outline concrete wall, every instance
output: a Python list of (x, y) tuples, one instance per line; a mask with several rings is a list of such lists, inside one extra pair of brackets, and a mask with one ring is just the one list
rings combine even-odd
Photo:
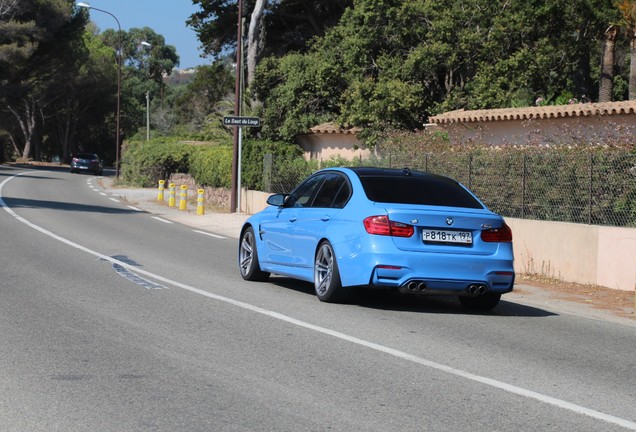
[(265, 192), (251, 190), (241, 189), (241, 204), (240, 209), (242, 213), (253, 214), (258, 212), (267, 207), (266, 199), (273, 194)]
[(367, 149), (361, 148), (361, 144), (355, 134), (341, 134), (337, 133), (321, 134), (313, 134), (303, 135), (296, 137), (297, 144), (303, 149), (305, 159), (323, 161), (335, 156), (340, 156), (349, 160), (360, 157), (366, 159), (372, 153)]
[(447, 124), (442, 128), (448, 131), (450, 141), (454, 143), (485, 143), (494, 145), (511, 144), (535, 145), (558, 144), (579, 144), (583, 142), (590, 142), (620, 140), (625, 138), (626, 134), (632, 134), (636, 123), (636, 114), (624, 114), (626, 115), (573, 117), (559, 118), (545, 118), (526, 120), (519, 119), (496, 121), (481, 121)]
[(594, 284), (610, 288), (631, 291), (636, 289), (636, 229), (598, 226), (558, 222), (506, 218), (506, 220), (513, 232), (513, 241), (515, 252), (515, 270), (519, 273), (538, 274), (566, 281), (587, 284)]
[[(515, 271), (520, 274), (537, 274), (565, 281), (587, 284), (593, 284), (615, 289), (631, 291), (636, 289), (636, 228), (620, 228), (558, 222), (505, 218), (512, 230), (515, 258)], [(269, 193), (243, 190), (241, 196), (241, 212), (252, 214), (265, 208)]]

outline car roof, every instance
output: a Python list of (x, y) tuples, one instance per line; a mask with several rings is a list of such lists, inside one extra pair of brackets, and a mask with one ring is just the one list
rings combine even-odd
[(484, 209), (484, 205), (468, 190), (455, 180), (449, 177), (406, 168), (353, 167), (348, 169), (354, 172), (361, 182), (366, 195), (371, 201), (391, 203), (416, 204)]

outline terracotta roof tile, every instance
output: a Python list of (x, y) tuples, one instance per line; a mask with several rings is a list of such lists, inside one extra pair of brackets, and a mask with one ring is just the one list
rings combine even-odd
[(516, 120), (543, 119), (601, 115), (628, 114), (636, 114), (636, 101), (632, 100), (630, 101), (599, 103), (584, 103), (565, 105), (531, 107), (517, 108), (508, 108), (484, 110), (459, 110), (447, 112), (439, 115), (430, 117), (429, 120), (431, 123), (442, 124), (495, 121)]
[(310, 128), (308, 133), (319, 134), (351, 134), (355, 135), (363, 129), (357, 127), (345, 128), (339, 126), (333, 123), (324, 123)]

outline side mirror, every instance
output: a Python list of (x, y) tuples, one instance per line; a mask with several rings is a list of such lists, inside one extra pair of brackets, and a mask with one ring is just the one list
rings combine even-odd
[(275, 194), (268, 197), (267, 201), (266, 201), (268, 205), (270, 205), (279, 207), (283, 205), (285, 200), (287, 196), (286, 194)]

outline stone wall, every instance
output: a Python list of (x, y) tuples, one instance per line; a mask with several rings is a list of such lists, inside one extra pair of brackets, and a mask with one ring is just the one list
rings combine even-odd
[[(206, 205), (219, 211), (225, 211), (229, 212), (231, 190), (227, 188), (214, 188), (205, 186), (207, 187), (202, 187), (205, 191), (204, 198)], [(198, 189), (202, 186), (197, 185), (193, 178), (189, 174), (175, 173), (170, 176), (168, 183), (175, 183), (178, 192), (181, 185), (185, 185), (188, 186), (188, 196), (196, 199)]]

